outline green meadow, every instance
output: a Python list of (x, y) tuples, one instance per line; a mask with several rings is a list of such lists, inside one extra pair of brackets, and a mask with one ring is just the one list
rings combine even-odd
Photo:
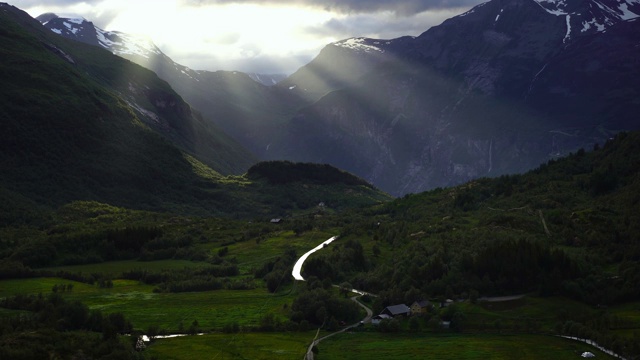
[(124, 272), (142, 269), (149, 271), (176, 270), (180, 270), (186, 268), (198, 268), (205, 267), (210, 264), (203, 262), (198, 262), (186, 260), (169, 260), (147, 261), (125, 260), (123, 261), (113, 261), (100, 263), (80, 265), (52, 267), (43, 269), (54, 272), (62, 271), (66, 272), (90, 274), (97, 273), (113, 276), (119, 276)]
[(113, 280), (113, 288), (100, 288), (96, 285), (90, 285), (58, 278), (35, 278), (33, 279), (7, 280), (0, 281), (0, 297), (21, 294), (48, 294), (55, 285), (73, 284), (73, 290), (61, 294), (69, 300), (79, 300), (91, 309), (99, 309), (106, 313), (122, 312), (133, 324), (134, 328), (143, 331), (152, 326), (157, 326), (162, 330), (171, 333), (184, 331), (195, 321), (199, 322), (198, 328), (203, 331), (220, 330), (224, 325), (236, 323), (240, 326), (258, 326), (261, 318), (270, 313), (278, 319), (285, 320), (286, 310), (295, 297), (289, 293), (271, 294), (264, 288), (248, 290), (224, 290), (178, 293), (155, 293), (152, 286), (129, 280)]
[(149, 358), (172, 360), (209, 359), (246, 359), (259, 360), (282, 359), (303, 359), (311, 340), (315, 336), (315, 332), (272, 333), (260, 333), (210, 334), (199, 336), (189, 336), (166, 339), (159, 339), (150, 344), (145, 351)]
[(588, 351), (594, 353), (598, 359), (603, 359), (613, 358), (588, 345), (578, 342), (551, 336), (535, 335), (507, 335), (473, 334), (440, 335), (426, 334), (388, 334), (373, 332), (356, 332), (337, 335), (322, 342), (318, 347), (319, 353), (316, 359), (337, 359), (398, 360), (421, 359), (458, 360), (495, 359), (499, 360), (516, 359), (551, 359), (558, 360), (578, 359), (583, 352)]

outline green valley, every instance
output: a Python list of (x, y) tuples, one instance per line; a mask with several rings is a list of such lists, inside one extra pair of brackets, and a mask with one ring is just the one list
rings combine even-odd
[[(303, 359), (513, 359), (578, 359), (587, 351), (600, 358), (640, 359), (640, 132), (620, 132), (607, 142), (546, 163), (527, 173), (476, 179), (461, 185), (393, 198), (366, 181), (330, 165), (284, 161), (261, 162), (191, 108), (170, 86), (151, 72), (95, 47), (58, 38), (18, 9), (0, 3), (0, 215), (0, 359)], [(292, 266), (307, 252), (335, 235), (336, 240), (308, 256), (302, 267), (303, 282), (292, 278)], [(369, 319), (366, 309), (385, 315)], [(412, 315), (393, 310), (414, 307)], [(599, 343), (603, 351), (585, 342)], [(358, 296), (351, 289), (368, 292)]]

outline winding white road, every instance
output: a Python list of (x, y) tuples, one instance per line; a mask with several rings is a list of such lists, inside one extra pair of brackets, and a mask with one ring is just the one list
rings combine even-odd
[(292, 271), (292, 275), (294, 279), (304, 281), (304, 279), (301, 275), (301, 269), (303, 264), (308, 257), (310, 255), (316, 251), (322, 249), (326, 245), (330, 244), (332, 242), (337, 239), (337, 236), (333, 236), (316, 247), (306, 253), (298, 259), (294, 266)]
[[(358, 294), (359, 296), (351, 298), (352, 300), (366, 311), (367, 315), (363, 320), (355, 324), (346, 327), (341, 330), (335, 332), (321, 338), (318, 338), (320, 327), (318, 330), (315, 337), (309, 346), (306, 354), (305, 355), (305, 360), (314, 360), (314, 355), (312, 351), (313, 347), (323, 340), (332, 336), (346, 331), (361, 325), (361, 324), (370, 322), (373, 314), (371, 309), (358, 301), (358, 298), (363, 295), (367, 295), (376, 296), (356, 289), (351, 289), (351, 292)], [(334, 236), (317, 246), (300, 257), (293, 267), (292, 275), (296, 280), (305, 281), (301, 274), (302, 265), (308, 257), (308, 256), (324, 247), (338, 238)], [(335, 287), (340, 287), (337, 285), (332, 285)]]

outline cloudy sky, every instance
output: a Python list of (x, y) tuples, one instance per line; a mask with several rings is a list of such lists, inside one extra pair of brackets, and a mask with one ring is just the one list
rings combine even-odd
[(25, 10), (34, 17), (46, 12), (53, 12), (63, 15), (83, 16), (105, 30), (114, 30), (145, 35), (151, 38), (161, 50), (178, 63), (200, 70), (234, 70), (265, 73), (291, 73), (315, 57), (323, 46), (334, 41), (356, 36), (389, 39), (405, 35), (417, 35), (448, 18), (460, 14), (485, 0), (282, 0), (276, 1), (258, 0), (9, 0), (10, 4)]

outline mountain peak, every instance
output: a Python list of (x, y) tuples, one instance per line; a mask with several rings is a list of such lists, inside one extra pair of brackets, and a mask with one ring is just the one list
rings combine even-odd
[(108, 50), (117, 55), (130, 55), (139, 56), (147, 59), (153, 54), (160, 56), (161, 52), (149, 37), (141, 35), (136, 35), (113, 31), (106, 31), (96, 26), (91, 22), (80, 16), (62, 16), (52, 13), (46, 13), (35, 18), (39, 21), (46, 27), (57, 34), (79, 41), (93, 45), (98, 45)]
[(382, 40), (370, 39), (362, 37), (354, 37), (332, 43), (332, 45), (349, 49), (357, 51), (366, 52), (371, 52), (373, 51), (382, 52), (386, 51), (382, 48), (386, 45), (392, 44), (389, 40)]
[(57, 14), (49, 12), (50, 13), (45, 13), (38, 16), (36, 19), (37, 20), (42, 23), (45, 24), (51, 20), (59, 17)]

